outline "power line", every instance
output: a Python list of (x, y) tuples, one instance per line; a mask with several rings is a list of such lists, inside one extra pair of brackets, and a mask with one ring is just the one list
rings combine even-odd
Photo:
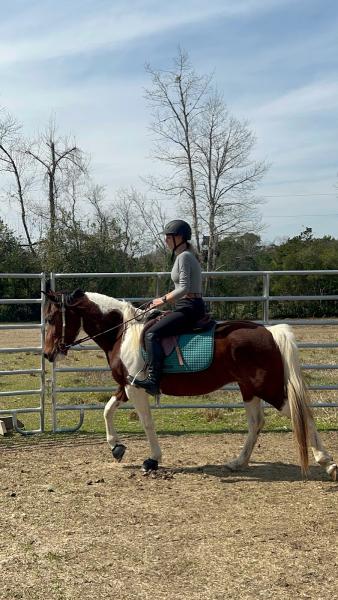
[(293, 218), (314, 217), (338, 217), (338, 213), (329, 213), (327, 214), (305, 214), (285, 215), (263, 215), (264, 218)]
[(272, 195), (258, 194), (266, 198), (275, 198), (294, 197), (299, 197), (320, 196), (333, 196), (338, 197), (338, 193), (308, 193), (304, 194), (290, 194)]

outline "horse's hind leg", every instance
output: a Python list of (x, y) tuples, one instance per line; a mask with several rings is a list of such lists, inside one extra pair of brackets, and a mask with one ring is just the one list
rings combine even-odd
[(332, 457), (323, 445), (320, 437), (315, 425), (312, 415), (308, 422), (308, 428), (311, 448), (316, 462), (322, 466), (328, 474), (334, 481), (338, 481), (338, 465), (334, 462)]
[[(325, 448), (318, 432), (311, 412), (309, 411), (307, 422), (309, 441), (315, 460), (318, 464), (322, 466), (329, 475), (334, 481), (338, 481), (338, 465), (333, 460), (333, 458)], [(288, 400), (287, 399), (281, 410), (282, 414), (290, 417), (290, 409)]]
[(248, 425), (248, 435), (239, 456), (225, 465), (229, 469), (234, 471), (246, 467), (248, 464), (253, 450), (258, 438), (258, 436), (264, 424), (264, 417), (262, 401), (259, 398), (255, 397), (253, 399), (245, 403), (245, 407), (247, 415)]

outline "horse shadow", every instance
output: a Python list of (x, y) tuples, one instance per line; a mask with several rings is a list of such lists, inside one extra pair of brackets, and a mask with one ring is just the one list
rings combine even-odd
[[(217, 478), (222, 483), (227, 484), (245, 482), (300, 482), (308, 480), (322, 482), (325, 480), (332, 482), (329, 476), (318, 466), (310, 466), (306, 480), (302, 475), (300, 467), (295, 464), (288, 464), (280, 462), (263, 462), (252, 461), (249, 466), (237, 471), (233, 471), (224, 465), (214, 464), (210, 464), (191, 466), (170, 467), (160, 466), (158, 471), (154, 472), (154, 476), (158, 478), (169, 479), (174, 479), (176, 474), (185, 475), (197, 475)], [(137, 469), (137, 465), (125, 465), (125, 469)], [(338, 491), (338, 486), (329, 489), (331, 491)]]
[[(185, 467), (173, 469), (173, 472), (186, 474), (201, 473), (210, 477), (217, 477), (222, 483), (257, 482), (300, 482), (308, 480), (321, 482), (326, 479), (331, 482), (330, 477), (318, 466), (314, 465), (309, 467), (307, 478), (304, 478), (298, 465), (280, 462), (252, 461), (249, 466), (237, 471), (233, 471), (224, 465), (207, 464), (199, 467)], [(338, 486), (332, 489), (338, 491)]]

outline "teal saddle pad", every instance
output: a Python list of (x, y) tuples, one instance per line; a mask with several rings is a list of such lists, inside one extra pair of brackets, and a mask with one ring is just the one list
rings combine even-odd
[[(208, 368), (212, 362), (214, 351), (214, 335), (215, 325), (210, 329), (194, 333), (189, 333), (178, 336), (178, 344), (184, 365), (180, 365), (177, 353), (176, 348), (165, 358), (162, 368), (162, 373), (186, 373), (202, 371)], [(147, 361), (147, 353), (142, 349), (143, 358)]]

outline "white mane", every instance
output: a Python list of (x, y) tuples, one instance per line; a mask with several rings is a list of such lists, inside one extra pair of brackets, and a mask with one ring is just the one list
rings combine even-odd
[(103, 294), (92, 292), (85, 292), (88, 299), (97, 305), (103, 314), (105, 314), (113, 310), (118, 310), (122, 315), (124, 320), (126, 320), (134, 315), (136, 309), (132, 305), (132, 304), (124, 300), (119, 300), (112, 297), (107, 296)]
[[(92, 292), (86, 292), (86, 295), (89, 300), (97, 305), (103, 314), (109, 313), (110, 311), (115, 310), (119, 311), (122, 315), (124, 322), (136, 316), (141, 316), (142, 310), (136, 308), (131, 303), (124, 300), (119, 300), (115, 298), (107, 296), (103, 294)], [(142, 325), (137, 321), (132, 321), (131, 323), (132, 327), (128, 327), (126, 334), (132, 343), (132, 347), (136, 350), (139, 346), (139, 341)]]

